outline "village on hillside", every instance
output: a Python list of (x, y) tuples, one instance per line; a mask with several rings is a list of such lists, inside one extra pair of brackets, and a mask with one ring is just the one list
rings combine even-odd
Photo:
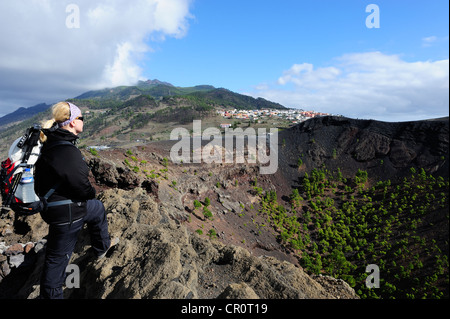
[[(293, 124), (296, 124), (302, 122), (311, 118), (322, 116), (327, 116), (331, 114), (326, 113), (311, 111), (305, 111), (301, 109), (288, 109), (284, 110), (274, 109), (248, 110), (242, 110), (234, 109), (232, 110), (218, 110), (217, 113), (225, 119), (237, 119), (250, 120), (257, 121), (266, 118), (278, 118), (289, 121)], [(226, 128), (231, 127), (232, 123), (223, 123), (220, 128)]]

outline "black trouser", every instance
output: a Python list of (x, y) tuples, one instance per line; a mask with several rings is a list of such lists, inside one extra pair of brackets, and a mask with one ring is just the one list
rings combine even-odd
[(108, 249), (110, 245), (110, 240), (105, 210), (102, 202), (98, 200), (89, 200), (87, 203), (87, 213), (85, 217), (70, 224), (49, 225), (49, 234), (47, 240), (46, 253), (40, 288), (41, 298), (48, 299), (63, 299), (63, 286), (66, 276), (66, 268), (70, 259), (76, 244), (79, 233), (85, 223), (87, 224), (92, 247), (98, 256)]

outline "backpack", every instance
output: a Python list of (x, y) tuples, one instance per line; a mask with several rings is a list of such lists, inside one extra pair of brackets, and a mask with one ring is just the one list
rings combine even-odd
[[(39, 137), (40, 137), (41, 127), (37, 124), (27, 129), (24, 135), (15, 140), (10, 147), (7, 159), (1, 163), (0, 178), (0, 187), (2, 199), (2, 211), (11, 209), (19, 215), (32, 215), (43, 212), (49, 207), (47, 200), (59, 186), (59, 182), (51, 188), (45, 196), (41, 197), (37, 196), (34, 191), (34, 180), (33, 178), (35, 165), (40, 155), (42, 147)], [(25, 178), (24, 174), (29, 174), (29, 179), (31, 190), (30, 199), (24, 200), (25, 196), (20, 192), (26, 187), (22, 187), (21, 182)], [(50, 144), (49, 148), (62, 144), (73, 144), (67, 141), (61, 141)], [(70, 204), (68, 200), (50, 204), (50, 206), (54, 206)]]

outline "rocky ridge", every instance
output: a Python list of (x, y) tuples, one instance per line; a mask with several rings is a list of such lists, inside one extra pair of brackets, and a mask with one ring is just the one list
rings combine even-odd
[[(359, 169), (368, 171), (370, 177), (380, 180), (400, 180), (409, 175), (411, 167), (424, 168), (428, 173), (449, 178), (449, 118), (445, 118), (426, 121), (417, 121), (393, 123), (370, 120), (357, 120), (343, 117), (327, 116), (307, 121), (281, 132), (279, 139), (282, 144), (280, 148), (280, 168), (285, 176), (289, 176), (293, 180), (308, 171), (316, 167), (325, 166), (332, 170), (340, 168), (344, 174), (353, 174)], [(302, 170), (298, 170), (296, 164), (300, 157), (304, 165)]]
[[(226, 245), (217, 240), (210, 240), (190, 231), (184, 226), (169, 216), (169, 212), (142, 188), (138, 187), (131, 190), (111, 189), (102, 192), (99, 197), (105, 204), (111, 235), (120, 237), (121, 241), (109, 257), (96, 262), (89, 250), (89, 238), (83, 230), (71, 261), (81, 269), (80, 288), (74, 289), (65, 288), (65, 298), (154, 298), (169, 299), (204, 298), (262, 298), (267, 299), (304, 298), (356, 298), (354, 291), (343, 281), (327, 277), (313, 278), (291, 263), (267, 256), (254, 257), (247, 249), (232, 245)], [(37, 298), (39, 290), (39, 278), (44, 254), (45, 240), (34, 241), (43, 234), (34, 234), (26, 246), (16, 243), (9, 246), (2, 244), (2, 280), (0, 284), (2, 298)], [(23, 221), (31, 228), (46, 230), (41, 219), (36, 216)], [(19, 277), (21, 283), (20, 287), (16, 287)], [(25, 260), (33, 261), (25, 264)]]

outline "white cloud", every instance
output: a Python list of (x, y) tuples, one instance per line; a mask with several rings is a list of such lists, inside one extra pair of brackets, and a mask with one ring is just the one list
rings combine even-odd
[(445, 43), (448, 45), (449, 38), (448, 36), (444, 37), (431, 36), (427, 37), (422, 38), (422, 47), (425, 48), (431, 47), (436, 45), (437, 44), (441, 44)]
[(414, 120), (444, 116), (448, 116), (449, 96), (449, 60), (406, 62), (397, 55), (388, 55), (378, 52), (361, 53), (347, 54), (337, 58), (332, 61), (333, 66), (315, 68), (311, 63), (295, 64), (288, 70), (284, 71), (276, 84), (260, 86), (249, 94), (266, 98), (290, 107), (309, 109), (358, 118), (369, 118), (388, 121)]
[[(30, 1), (0, 1), (0, 115), (8, 113), (21, 106), (29, 106), (42, 102), (54, 102), (59, 99), (72, 97), (87, 90), (110, 86), (132, 84), (141, 78), (140, 58), (152, 51), (148, 43), (152, 41), (161, 41), (168, 37), (181, 38), (187, 33), (190, 16), (189, 7), (192, 0), (100, 0), (96, 1), (84, 0), (71, 1), (51, 0), (34, 0)], [(73, 3), (79, 10), (79, 28), (68, 28), (67, 21), (73, 22), (74, 10), (65, 10)]]
[(426, 37), (422, 39), (422, 46), (424, 47), (428, 47), (432, 45), (432, 43), (436, 42), (438, 38), (435, 36), (429, 36), (431, 37)]
[(288, 70), (284, 72), (283, 76), (278, 79), (278, 84), (284, 85), (290, 82), (295, 84), (300, 87), (313, 87), (315, 88), (322, 83), (326, 83), (335, 79), (340, 75), (341, 71), (335, 67), (319, 68), (315, 71), (312, 64), (306, 63), (301, 64), (295, 64)]
[(125, 42), (117, 45), (116, 55), (114, 61), (112, 65), (106, 65), (104, 73), (104, 81), (112, 86), (118, 86), (124, 84), (130, 84), (134, 82), (140, 78), (141, 70), (135, 63), (132, 58), (133, 52), (136, 50), (130, 42)]

